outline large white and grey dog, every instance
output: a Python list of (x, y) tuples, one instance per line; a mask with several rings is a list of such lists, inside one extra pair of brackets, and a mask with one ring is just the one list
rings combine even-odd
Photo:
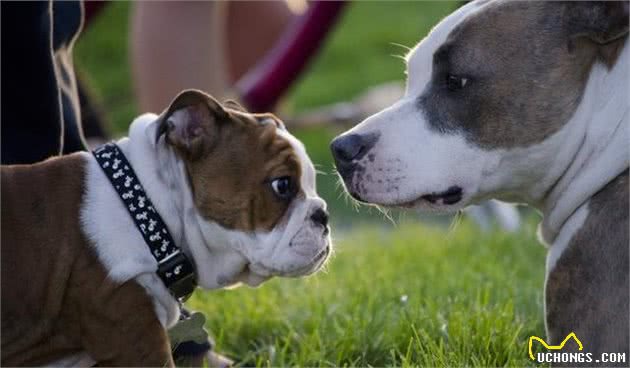
[(628, 72), (630, 57), (628, 42), (628, 2), (527, 2), (498, 0), (469, 3), (443, 20), (407, 55), (407, 90), (403, 98), (335, 139), (331, 146), (338, 170), (349, 193), (358, 200), (385, 206), (405, 207), (435, 212), (451, 212), (488, 198), (527, 203), (542, 211), (541, 240), (549, 246), (545, 292), (546, 326), (550, 343), (558, 343), (573, 330), (589, 352), (628, 352), (629, 283), (628, 220), (629, 115)]

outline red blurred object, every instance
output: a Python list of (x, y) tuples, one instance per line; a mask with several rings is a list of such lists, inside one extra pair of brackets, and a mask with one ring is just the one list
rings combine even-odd
[(99, 0), (97, 1), (84, 1), (84, 29), (88, 27), (92, 23), (93, 19), (97, 16), (108, 3), (109, 1)]
[(306, 13), (300, 16), (290, 24), (275, 45), (257, 65), (237, 82), (236, 87), (237, 92), (248, 109), (255, 112), (260, 112), (272, 110), (277, 101), (296, 79), (323, 42), (325, 37), (332, 28), (346, 3), (345, 1), (311, 1)]
[[(307, 12), (296, 18), (287, 28), (274, 46), (261, 61), (238, 81), (235, 88), (242, 101), (250, 111), (259, 112), (272, 110), (279, 99), (297, 78), (304, 69), (308, 62), (318, 50), (327, 35), (334, 25), (346, 4), (345, 0), (335, 1), (327, 1), (315, 0), (310, 2)], [(88, 27), (109, 1), (84, 1), (85, 13), (84, 29)]]

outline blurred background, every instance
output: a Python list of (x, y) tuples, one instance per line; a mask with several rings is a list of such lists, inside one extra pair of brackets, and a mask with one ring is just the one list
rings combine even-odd
[[(233, 291), (197, 292), (188, 305), (207, 314), (209, 328), (217, 338), (217, 349), (244, 365), (355, 366), (375, 365), (436, 366), (482, 366), (529, 365), (526, 342), (529, 335), (544, 333), (542, 314), (542, 289), (544, 274), (544, 249), (535, 239), (536, 215), (528, 214), (521, 229), (514, 234), (494, 228), (487, 232), (465, 219), (393, 213), (388, 217), (371, 207), (358, 207), (346, 198), (334, 172), (328, 146), (333, 137), (359, 121), (338, 124), (292, 125), (292, 120), (322, 106), (353, 100), (375, 86), (393, 81), (403, 82), (405, 66), (401, 57), (430, 31), (436, 23), (459, 6), (461, 2), (396, 2), (350, 1), (319, 52), (277, 105), (276, 114), (288, 121), (288, 129), (305, 143), (308, 152), (322, 174), (318, 176), (318, 191), (328, 202), (333, 224), (336, 253), (324, 272), (304, 280), (272, 280), (258, 289), (241, 288)], [(75, 65), (106, 120), (105, 128), (112, 137), (123, 136), (134, 117), (141, 113), (133, 91), (129, 46), (130, 22), (133, 4), (128, 2), (109, 2), (81, 35), (75, 47)]]
[[(370, 88), (387, 82), (396, 81), (404, 83), (405, 64), (401, 57), (408, 53), (405, 47), (412, 47), (443, 17), (458, 7), (459, 2), (400, 2), (389, 4), (382, 2), (353, 2), (342, 12), (339, 20), (325, 40), (321, 49), (308, 64), (307, 68), (293, 84), (277, 106), (277, 114), (288, 121), (288, 128), (305, 143), (309, 154), (323, 175), (318, 175), (318, 190), (329, 203), (333, 222), (345, 224), (360, 219), (371, 219), (382, 222), (383, 216), (374, 209), (364, 208), (359, 211), (346, 199), (334, 173), (328, 144), (334, 136), (360, 121), (350, 122), (344, 125), (307, 127), (291, 126), (291, 118), (321, 106), (352, 100)], [(129, 53), (130, 15), (133, 5), (126, 2), (111, 2), (99, 12), (80, 36), (75, 49), (75, 61), (78, 72), (87, 83), (89, 91), (102, 106), (101, 111), (107, 122), (106, 128), (113, 137), (126, 135), (129, 124), (140, 112), (134, 94)], [(172, 46), (177, 53), (177, 45)]]

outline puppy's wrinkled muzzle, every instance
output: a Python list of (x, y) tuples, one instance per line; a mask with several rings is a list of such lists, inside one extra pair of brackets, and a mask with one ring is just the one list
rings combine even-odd
[(309, 263), (302, 267), (298, 269), (290, 271), (283, 275), (289, 277), (295, 277), (306, 276), (314, 273), (318, 271), (326, 262), (331, 252), (331, 248), (330, 245), (326, 245), (325, 248), (315, 255)]

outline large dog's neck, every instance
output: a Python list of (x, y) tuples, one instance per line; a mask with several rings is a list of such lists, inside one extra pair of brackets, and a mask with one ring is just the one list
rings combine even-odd
[(581, 101), (575, 113), (564, 128), (573, 138), (560, 143), (564, 146), (561, 150), (571, 152), (554, 183), (539, 202), (539, 207), (543, 212), (544, 219), (540, 227), (541, 238), (548, 244), (553, 243), (561, 228), (580, 206), (613, 179), (629, 167), (628, 125), (630, 121), (630, 107), (628, 101), (628, 66), (630, 62), (630, 49), (627, 39), (623, 50), (614, 66), (610, 69), (602, 63), (597, 63), (593, 66)]

